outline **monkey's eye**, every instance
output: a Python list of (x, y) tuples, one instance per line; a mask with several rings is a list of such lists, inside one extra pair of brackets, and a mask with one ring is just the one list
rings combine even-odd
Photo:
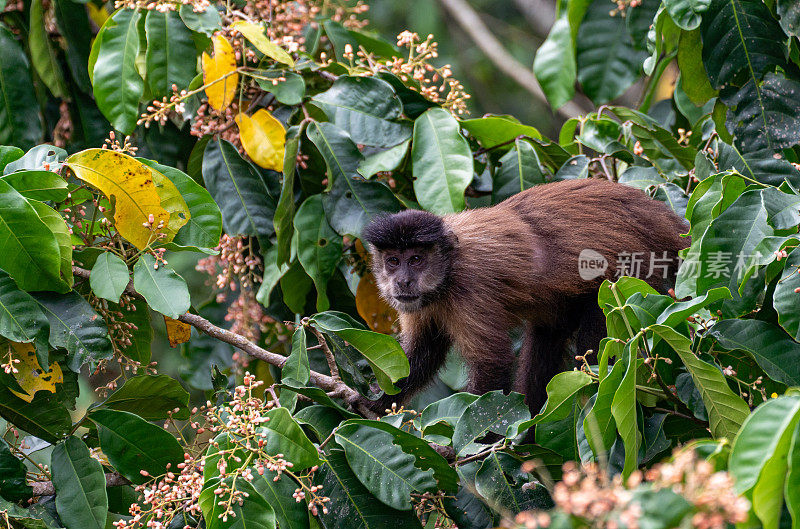
[(387, 265), (391, 267), (395, 267), (399, 265), (400, 263), (399, 259), (396, 257), (388, 257), (386, 261)]
[(421, 256), (417, 255), (413, 255), (409, 258), (408, 263), (411, 265), (416, 265), (420, 263), (421, 261)]

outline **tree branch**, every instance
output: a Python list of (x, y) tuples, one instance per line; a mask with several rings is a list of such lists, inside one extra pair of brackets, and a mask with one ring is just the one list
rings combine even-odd
[[(494, 64), (500, 70), (507, 75), (537, 99), (544, 103), (549, 105), (544, 93), (531, 69), (517, 61), (503, 46), (483, 22), (477, 12), (464, 0), (438, 0), (473, 41)], [(587, 99), (582, 98), (577, 101), (569, 101), (555, 112), (563, 118), (568, 119), (586, 113), (595, 107)]]
[(554, 4), (547, 0), (514, 0), (514, 4), (521, 13), (535, 34), (543, 39), (547, 36), (555, 20), (556, 13)]
[[(280, 368), (285, 364), (287, 357), (267, 350), (248, 340), (242, 336), (217, 326), (201, 316), (195, 314), (187, 313), (180, 316), (178, 320), (190, 325), (210, 336), (223, 342), (227, 343), (253, 357)], [(331, 377), (312, 370), (310, 374), (310, 379), (316, 386), (328, 392), (333, 392), (340, 396), (349, 404), (355, 407), (360, 414), (368, 418), (377, 418), (376, 414), (366, 407), (365, 399), (357, 392), (342, 382)], [(90, 271), (73, 265), (73, 275), (87, 280), (91, 275)], [(139, 299), (145, 299), (135, 290), (132, 281), (125, 287), (125, 293)]]
[[(31, 483), (33, 491), (32, 495), (36, 497), (56, 495), (55, 488), (52, 481), (36, 481)], [(131, 482), (117, 472), (105, 474), (106, 484), (107, 487), (113, 487), (122, 486), (130, 484)]]

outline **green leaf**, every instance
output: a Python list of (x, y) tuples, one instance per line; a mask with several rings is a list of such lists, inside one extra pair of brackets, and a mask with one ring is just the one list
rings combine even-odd
[(190, 217), (187, 223), (182, 226), (168, 246), (174, 245), (180, 248), (213, 248), (218, 245), (222, 230), (222, 215), (219, 208), (209, 192), (186, 174), (177, 169), (148, 160), (140, 159), (145, 164), (155, 169), (165, 176), (173, 183), (188, 206)]
[(147, 82), (154, 100), (173, 95), (172, 84), (177, 85), (178, 90), (186, 89), (197, 73), (197, 54), (191, 32), (181, 19), (178, 13), (171, 11), (160, 12), (156, 10), (148, 10), (145, 19), (145, 31), (147, 43), (147, 48), (145, 57), (147, 76)]
[(794, 429), (798, 422), (800, 406), (800, 398), (793, 396), (768, 400), (753, 411), (743, 424), (739, 433), (732, 445), (729, 461), (729, 471), (734, 479), (734, 490), (740, 494), (750, 491), (756, 486), (762, 475), (762, 471), (781, 445), (790, 440)]
[(266, 241), (274, 232), (273, 220), (277, 199), (255, 168), (241, 157), (235, 147), (225, 140), (209, 141), (204, 153), (202, 170), (204, 183), (206, 187), (221, 211), (225, 231), (229, 236), (242, 235), (256, 236), (261, 241)]
[(741, 89), (731, 94), (729, 90), (722, 90), (721, 99), (729, 108), (727, 123), (728, 129), (733, 131), (737, 143), (745, 153), (765, 149), (775, 151), (793, 146), (800, 138), (800, 103), (795, 96), (800, 90), (800, 82), (772, 73), (767, 73), (763, 82), (749, 80)]
[(48, 35), (45, 27), (44, 12), (42, 5), (42, 0), (35, 0), (31, 3), (30, 12), (30, 28), (28, 40), (31, 56), (31, 62), (38, 75), (50, 90), (55, 98), (65, 98), (67, 91), (53, 43)]
[(194, 11), (193, 5), (187, 4), (180, 6), (179, 15), (188, 28), (199, 33), (202, 33), (210, 37), (213, 33), (221, 28), (221, 21), (219, 13), (215, 6), (211, 5), (203, 11), (199, 12)]
[(94, 96), (99, 109), (115, 128), (125, 134), (132, 134), (139, 116), (138, 104), (144, 93), (144, 82), (139, 73), (136, 64), (136, 58), (140, 51), (140, 37), (137, 25), (141, 16), (138, 10), (125, 8), (119, 10), (107, 20), (93, 46), (93, 51), (97, 49), (97, 58), (92, 70), (93, 74), (92, 80)]
[(11, 275), (21, 289), (29, 291), (44, 290), (66, 291), (70, 287), (60, 278), (60, 249), (56, 237), (49, 227), (40, 218), (33, 206), (7, 183), (0, 178), (0, 255), (0, 267)]
[(356, 171), (363, 157), (346, 132), (328, 123), (311, 123), (308, 128), (307, 135), (317, 147), (325, 160), (332, 185), (329, 194), (325, 195), (323, 204), (331, 227), (338, 233), (342, 235), (348, 234), (360, 236), (362, 230), (372, 217), (385, 211), (396, 212), (402, 208), (401, 204), (389, 188), (381, 182), (364, 180)]
[(305, 82), (302, 76), (296, 73), (290, 71), (270, 70), (256, 70), (248, 74), (256, 80), (256, 81), (262, 89), (274, 95), (277, 100), (285, 105), (293, 106), (301, 103), (305, 94), (306, 89)]
[(616, 422), (612, 413), (612, 407), (615, 394), (627, 371), (626, 366), (622, 361), (617, 361), (609, 374), (600, 381), (596, 398), (590, 410), (584, 418), (583, 427), (587, 440), (595, 456), (599, 458), (609, 453), (617, 437)]
[(0, 145), (0, 172), (4, 172), (6, 166), (11, 163), (19, 159), (23, 156), (24, 152), (23, 150), (17, 147), (10, 146)]
[[(289, 379), (301, 385), (307, 385), (310, 379), (310, 365), (307, 346), (307, 335), (304, 327), (300, 326), (295, 331), (292, 337), (292, 350), (281, 370), (281, 379)], [(296, 393), (290, 392), (284, 393), (282, 392), (280, 396), (281, 404), (293, 412), (296, 401)]]
[(48, 338), (50, 331), (50, 325), (47, 318), (33, 297), (26, 292), (20, 290), (11, 278), (4, 271), (0, 269), (0, 335), (12, 341), (25, 343), (34, 342), (37, 349), (37, 356), (47, 364)]
[(577, 74), (576, 56), (569, 21), (566, 15), (562, 15), (555, 21), (546, 39), (537, 50), (533, 65), (534, 72), (551, 106), (555, 109), (559, 108), (574, 97), (575, 90), (574, 86)]
[(60, 261), (60, 275), (62, 280), (67, 286), (71, 287), (75, 281), (72, 272), (72, 242), (71, 235), (64, 219), (61, 215), (52, 208), (46, 204), (37, 200), (29, 199), (28, 202), (33, 207), (40, 219), (44, 222), (54, 235), (58, 244)]
[(702, 60), (702, 50), (701, 29), (696, 29), (692, 31), (682, 31), (679, 40), (677, 55), (678, 66), (681, 73), (681, 86), (692, 102), (697, 105), (704, 104), (718, 93), (711, 85)]
[(401, 117), (402, 105), (391, 86), (386, 82), (375, 77), (349, 76), (345, 75), (339, 77), (327, 91), (315, 95), (312, 99), (325, 113), (333, 124), (346, 131), (355, 143), (379, 147), (388, 147), (396, 145), (409, 138), (411, 131), (407, 124), (390, 121)]
[(26, 149), (31, 148), (42, 139), (43, 133), (42, 121), (38, 112), (39, 105), (36, 100), (28, 60), (22, 48), (16, 40), (13, 34), (4, 26), (0, 26), (0, 55), (3, 59), (0, 63), (0, 144), (11, 144)]
[(90, 285), (94, 294), (99, 297), (119, 304), (120, 295), (121, 296), (130, 281), (130, 277), (128, 267), (122, 259), (113, 253), (106, 251), (98, 256), (91, 271), (90, 280)]
[(0, 385), (0, 416), (24, 431), (50, 443), (55, 443), (69, 432), (72, 427), (72, 421), (68, 410), (57, 400), (56, 395), (46, 392), (37, 392), (32, 402), (28, 403), (14, 395), (9, 389)]
[(331, 399), (325, 391), (316, 387), (303, 387), (291, 380), (283, 381), (279, 387), (283, 390), (294, 392), (304, 396), (329, 408), (333, 409), (346, 418), (359, 418), (359, 416), (349, 411)]
[(37, 293), (34, 297), (47, 316), (50, 324), (50, 344), (55, 347), (65, 348), (69, 353), (69, 368), (77, 373), (83, 364), (91, 361), (95, 362), (113, 357), (114, 351), (105, 322), (92, 308), (86, 300), (76, 292), (72, 291), (65, 294), (59, 294), (47, 292)]
[(572, 403), (576, 395), (587, 386), (592, 383), (591, 377), (583, 371), (566, 371), (558, 374), (549, 381), (546, 388), (547, 392), (547, 399), (544, 407), (531, 421), (531, 425), (540, 422), (549, 422), (559, 420), (568, 416), (572, 408)]
[(498, 167), (493, 177), (492, 198), (492, 203), (496, 204), (511, 196), (535, 185), (545, 183), (545, 178), (540, 167), (540, 163), (535, 150), (529, 142), (523, 139), (516, 139), (514, 148), (500, 158)]
[(293, 222), (296, 209), (294, 193), (294, 184), (296, 168), (296, 157), (299, 149), (300, 137), (294, 137), (286, 141), (283, 168), (283, 178), (280, 195), (275, 210), (273, 222), (276, 238), (276, 266), (280, 267), (289, 261), (293, 231)]
[(27, 469), (23, 461), (17, 458), (11, 451), (6, 441), (0, 439), (0, 496), (7, 498), (12, 501), (20, 501), (30, 498), (32, 494), (32, 488), (26, 483)]
[(57, 174), (49, 171), (22, 170), (5, 175), (2, 179), (10, 185), (25, 198), (30, 199), (44, 201), (62, 202), (67, 198), (68, 190), (67, 182)]
[(412, 145), (412, 172), (415, 179), (413, 184), (416, 197), (421, 207), (438, 214), (457, 212), (465, 209), (464, 191), (473, 179), (473, 165), (472, 154), (467, 141), (459, 132), (459, 123), (446, 111), (439, 108), (433, 108), (428, 110), (415, 121)]
[(703, 361), (696, 356), (692, 350), (690, 340), (673, 329), (662, 325), (654, 325), (649, 328), (668, 343), (676, 352), (692, 377), (694, 384), (700, 392), (708, 414), (712, 435), (716, 438), (734, 439), (740, 427), (750, 413), (750, 409), (740, 396), (731, 391), (724, 376), (718, 368)]
[(743, 175), (767, 184), (778, 186), (786, 180), (796, 187), (800, 184), (800, 174), (784, 157), (776, 157), (775, 153), (767, 149), (745, 153), (739, 152), (736, 148), (720, 141), (718, 145), (719, 155), (717, 162), (720, 171), (735, 169)]
[(438, 490), (449, 492), (456, 492), (458, 488), (458, 475), (448, 463), (429, 443), (410, 433), (392, 425), (387, 422), (362, 419), (351, 419), (344, 423), (336, 430), (336, 434), (351, 437), (360, 437), (355, 433), (361, 426), (372, 429), (377, 429), (389, 434), (390, 443), (399, 446), (403, 452), (413, 455), (415, 459), (414, 465), (422, 471), (432, 470), (436, 481)]
[(704, 64), (713, 88), (719, 89), (732, 82), (742, 69), (748, 79), (758, 82), (768, 68), (785, 63), (781, 40), (775, 36), (782, 34), (782, 30), (771, 14), (768, 7), (760, 0), (712, 0), (701, 24), (703, 48), (702, 52)]
[(298, 260), (314, 282), (317, 292), (317, 310), (326, 310), (330, 305), (326, 292), (328, 282), (342, 256), (342, 239), (330, 226), (325, 216), (322, 203), (323, 197), (318, 194), (307, 198), (299, 208), (294, 218), (294, 228), (297, 239), (297, 248)]
[(505, 510), (509, 512), (519, 512), (535, 509), (544, 509), (549, 507), (549, 497), (543, 486), (534, 481), (526, 481), (527, 476), (520, 469), (520, 461), (506, 454), (493, 451), (481, 463), (480, 467), (475, 475), (475, 490), (494, 510)]
[(666, 0), (664, 4), (670, 16), (677, 26), (686, 31), (690, 31), (696, 29), (700, 24), (702, 20), (702, 13), (707, 10), (712, 0)]
[(412, 508), (411, 493), (434, 492), (437, 486), (432, 469), (423, 470), (414, 466), (417, 460), (415, 456), (404, 451), (400, 445), (394, 443), (395, 437), (387, 432), (356, 423), (343, 425), (336, 430), (335, 439), (344, 449), (350, 467), (363, 485), (381, 501), (392, 508), (400, 510), (408, 510)]
[(359, 164), (357, 170), (360, 175), (367, 179), (370, 178), (379, 172), (389, 172), (395, 170), (402, 162), (405, 158), (409, 150), (410, 140), (407, 140), (393, 147), (365, 157)]
[(178, 381), (166, 375), (140, 375), (127, 379), (123, 385), (110, 395), (100, 404), (106, 408), (134, 413), (146, 420), (163, 420), (170, 417), (180, 420), (185, 420), (190, 417), (189, 402), (189, 394)]
[(407, 529), (422, 528), (418, 519), (409, 509), (401, 511), (390, 508), (376, 500), (375, 496), (360, 481), (349, 465), (344, 451), (336, 449), (330, 451), (324, 464), (319, 471), (324, 493), (331, 498), (330, 505), (341, 506), (337, 508), (330, 508), (328, 514), (320, 514), (320, 521), (326, 529)]
[(294, 464), (293, 469), (297, 471), (319, 464), (319, 457), (316, 449), (286, 408), (280, 407), (269, 411), (264, 415), (270, 419), (261, 427), (266, 434), (264, 450), (271, 454), (283, 453), (285, 459)]
[(53, 3), (57, 27), (66, 42), (66, 60), (73, 78), (83, 92), (91, 93), (89, 74), (87, 70), (93, 32), (84, 6), (80, 3), (72, 0), (55, 0)]
[[(717, 322), (709, 331), (708, 335), (726, 349), (746, 351), (771, 379), (789, 386), (800, 385), (800, 367), (796, 359), (800, 357), (800, 345), (789, 337), (781, 328), (774, 324), (764, 321), (749, 319), (728, 319)], [(797, 310), (797, 303), (792, 309)]]
[(517, 119), (511, 116), (501, 115), (489, 115), (479, 118), (459, 121), (460, 126), (476, 139), (484, 148), (488, 149), (513, 140), (519, 136), (535, 139), (542, 139), (541, 135), (537, 129), (531, 126), (521, 124)]
[[(278, 476), (276, 472), (266, 469), (263, 475), (255, 475), (251, 483), (260, 496), (273, 508), (276, 520), (280, 529), (304, 529), (309, 528), (309, 510), (306, 502), (297, 502), (293, 496), (298, 484), (287, 475)], [(328, 491), (324, 492), (328, 496)]]
[(162, 428), (146, 421), (133, 413), (106, 409), (97, 409), (90, 412), (89, 417), (97, 426), (101, 449), (115, 469), (132, 482), (138, 484), (144, 483), (150, 479), (139, 472), (143, 470), (155, 477), (167, 473), (167, 464), (174, 472), (177, 464), (183, 461), (184, 451), (173, 435)]
[(431, 435), (444, 436), (448, 445), (451, 441), (455, 426), (462, 415), (468, 406), (478, 399), (477, 395), (461, 392), (429, 404), (420, 415), (419, 424), (419, 428), (423, 433), (426, 438)]
[(641, 439), (638, 423), (636, 400), (637, 361), (639, 343), (641, 336), (628, 341), (625, 345), (623, 353), (625, 364), (625, 372), (614, 394), (611, 405), (611, 411), (624, 445), (624, 466), (622, 470), (623, 479), (627, 479), (638, 466), (638, 456)]
[(137, 292), (143, 296), (152, 309), (174, 319), (187, 312), (190, 307), (190, 297), (186, 281), (172, 269), (163, 264), (157, 265), (155, 260), (150, 254), (143, 254), (134, 266), (134, 286)]
[(800, 517), (800, 427), (796, 426), (792, 436), (791, 445), (788, 455), (788, 470), (786, 478), (785, 489), (784, 493), (788, 509), (795, 524)]
[(59, 517), (68, 529), (105, 529), (108, 511), (108, 498), (106, 492), (106, 481), (102, 466), (96, 459), (92, 458), (86, 445), (76, 437), (72, 436), (54, 447), (51, 457), (51, 474), (56, 493), (56, 506)]
[[(773, 305), (778, 314), (778, 320), (780, 324), (796, 341), (800, 341), (800, 311), (797, 307), (800, 303), (800, 275), (800, 252), (795, 250), (789, 255), (782, 275), (776, 286), (773, 298)], [(799, 381), (790, 385), (799, 385)]]
[(512, 393), (507, 396), (500, 391), (493, 391), (483, 395), (468, 406), (464, 413), (455, 426), (453, 437), (453, 446), (458, 457), (477, 453), (487, 446), (476, 442), (490, 432), (505, 436), (509, 430), (517, 427), (522, 423), (530, 418), (530, 412), (524, 402), (524, 397), (518, 393)]
[(312, 319), (313, 324), (328, 333), (334, 333), (354, 347), (366, 358), (376, 376), (378, 383), (382, 390), (388, 394), (396, 394), (399, 390), (393, 387), (393, 383), (408, 376), (410, 371), (408, 359), (400, 345), (393, 337), (361, 328), (345, 314), (336, 312), (323, 312), (315, 315)]
[[(276, 525), (275, 514), (272, 507), (254, 488), (251, 484), (244, 480), (238, 480), (235, 484), (235, 489), (244, 492), (248, 496), (242, 496), (242, 503), (235, 502), (232, 508), (233, 513), (223, 517), (224, 507), (220, 506), (221, 501), (214, 491), (216, 487), (212, 485), (205, 488), (201, 493), (198, 499), (198, 503), (202, 510), (207, 529), (275, 529)], [(226, 481), (229, 489), (233, 486), (229, 477)]]
[(800, 37), (800, 6), (792, 0), (777, 0), (777, 11), (780, 18), (780, 24), (786, 33), (795, 37)]
[(580, 27), (577, 39), (577, 53), (578, 79), (585, 93), (597, 104), (608, 102), (622, 94), (638, 77), (645, 53), (637, 50), (627, 30), (624, 17), (618, 16), (610, 16), (608, 3), (601, 0), (594, 0), (590, 6), (583, 22)]

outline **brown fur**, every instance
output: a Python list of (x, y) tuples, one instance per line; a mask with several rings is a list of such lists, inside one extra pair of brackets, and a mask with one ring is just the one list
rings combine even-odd
[[(468, 391), (480, 394), (494, 389), (519, 391), (526, 394), (533, 413), (545, 402), (545, 384), (557, 373), (567, 367), (570, 343), (582, 354), (589, 348), (596, 348), (605, 331), (603, 316), (597, 305), (597, 291), (604, 278), (613, 278), (619, 253), (645, 252), (642, 278), (647, 275), (650, 252), (667, 252), (672, 259), (690, 241), (678, 235), (686, 231), (684, 222), (663, 203), (652, 200), (639, 190), (603, 180), (590, 179), (566, 181), (537, 186), (518, 194), (493, 207), (469, 210), (443, 217), (445, 230), (454, 236), (446, 283), (434, 301), (404, 313), (400, 305), (401, 341), (409, 357), (412, 373), (404, 383), (402, 396), (386, 396), (377, 407), (403, 399), (426, 384), (440, 367), (450, 343), (455, 343), (470, 369)], [(578, 274), (578, 256), (582, 249), (594, 249), (610, 262), (605, 275), (587, 282)], [(390, 249), (373, 247), (373, 268), (384, 296), (391, 292), (383, 262)], [(524, 326), (526, 338), (516, 366), (508, 331)], [(663, 291), (663, 279), (657, 269), (647, 281)], [(436, 247), (419, 250), (436, 253)]]

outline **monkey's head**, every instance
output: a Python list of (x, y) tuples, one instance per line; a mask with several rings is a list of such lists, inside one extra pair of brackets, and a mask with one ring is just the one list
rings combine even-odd
[(398, 311), (407, 313), (417, 311), (437, 300), (446, 288), (452, 268), (453, 254), (457, 239), (441, 218), (431, 213), (417, 210), (406, 210), (399, 213), (378, 216), (366, 227), (362, 235), (362, 240), (368, 243), (372, 258), (372, 266), (377, 284), (384, 298)]

